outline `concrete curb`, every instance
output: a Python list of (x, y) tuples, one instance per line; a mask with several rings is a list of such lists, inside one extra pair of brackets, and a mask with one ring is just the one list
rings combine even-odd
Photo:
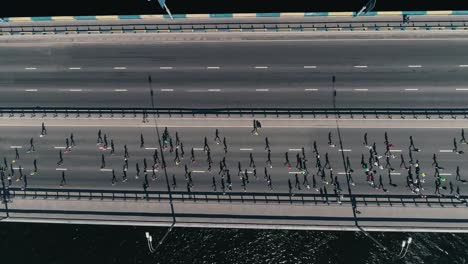
[[(247, 18), (278, 17), (315, 17), (319, 16), (330, 17), (350, 17), (355, 16), (357, 12), (285, 12), (281, 13), (229, 13), (207, 14), (173, 14), (174, 19), (189, 18), (207, 19), (210, 18)], [(33, 17), (5, 17), (1, 19), (5, 22), (9, 22), (60, 21), (72, 21), (95, 20), (137, 20), (160, 19), (169, 19), (169, 15), (158, 15), (117, 15), (95, 16), (55, 16)], [(363, 16), (391, 16), (414, 15), (468, 15), (468, 11), (460, 10), (441, 10), (439, 11), (385, 11), (369, 12)]]

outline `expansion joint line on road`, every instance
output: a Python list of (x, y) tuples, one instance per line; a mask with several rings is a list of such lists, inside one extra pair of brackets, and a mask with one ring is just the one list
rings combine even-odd
[[(371, 235), (360, 226), (358, 221), (357, 214), (357, 206), (355, 198), (352, 194), (350, 183), (350, 172), (345, 159), (344, 151), (341, 151), (342, 160), (345, 171), (347, 186), (350, 199), (352, 207), (354, 222), (356, 227), (368, 237), (378, 245), (384, 249), (385, 251), (390, 252), (387, 248)], [(337, 132), (339, 141), (340, 149), (344, 150), (343, 142), (340, 130), (339, 123), (339, 115), (335, 110), (335, 119)], [(335, 88), (335, 82), (336, 80), (334, 75), (332, 78), (333, 104), (333, 108), (336, 110), (336, 100), (337, 92)]]
[(162, 242), (171, 231), (173, 227), (175, 224), (176, 220), (173, 202), (172, 199), (172, 194), (171, 189), (169, 185), (169, 183), (166, 166), (164, 153), (158, 126), (156, 114), (154, 112), (155, 107), (154, 92), (152, 86), (152, 81), (151, 76), (148, 76), (149, 87), (150, 91), (151, 103), (153, 111), (153, 119), (155, 126), (157, 141), (158, 142), (160, 151), (162, 164), (164, 167), (164, 171), (169, 198), (172, 216), (172, 224), (165, 235), (163, 237), (159, 244), (163, 243)]

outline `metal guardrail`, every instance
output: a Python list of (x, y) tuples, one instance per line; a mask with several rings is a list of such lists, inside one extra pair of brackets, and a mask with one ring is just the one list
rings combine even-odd
[[(432, 206), (466, 206), (466, 200), (468, 196), (443, 196), (429, 195), (422, 197), (419, 195), (386, 195), (358, 194), (337, 196), (333, 194), (323, 195), (311, 193), (295, 193), (291, 195), (287, 193), (235, 192), (191, 192), (171, 191), (172, 197), (172, 201), (181, 202), (189, 201), (194, 202), (219, 203), (252, 203), (275, 204), (329, 205), (334, 204), (351, 205), (353, 198), (358, 206), (417, 206), (421, 205)], [(16, 198), (44, 199), (83, 200), (101, 200), (124, 201), (128, 200), (154, 202), (165, 202), (169, 201), (169, 193), (165, 191), (149, 191), (125, 190), (70, 189), (36, 188), (27, 188), (25, 191), (20, 188), (9, 188), (7, 196), (10, 201)]]
[(449, 29), (453, 30), (468, 29), (468, 22), (463, 20), (444, 20), (440, 21), (417, 21), (407, 24), (396, 21), (346, 21), (332, 22), (328, 21), (318, 22), (285, 22), (281, 23), (267, 22), (250, 23), (220, 22), (207, 22), (203, 24), (185, 23), (172, 24), (168, 23), (148, 24), (124, 24), (102, 25), (73, 25), (69, 24), (24, 26), (0, 25), (0, 34), (9, 35), (32, 34), (65, 34), (118, 33), (147, 33), (170, 32), (201, 32), (260, 31), (333, 31), (341, 30), (348, 31), (360, 30), (358, 31), (367, 30), (375, 31), (382, 30), (413, 30), (418, 29), (422, 30)]
[(435, 116), (442, 118), (445, 116), (468, 118), (468, 108), (434, 108), (430, 109), (424, 108), (326, 108), (158, 108), (154, 109), (150, 108), (93, 108), (81, 107), (77, 108), (61, 107), (0, 107), (0, 117), (6, 115), (12, 117), (19, 114), (22, 117), (29, 113), (33, 117), (40, 115), (45, 117), (51, 114), (55, 117), (62, 113), (65, 117), (72, 115), (76, 115), (76, 117), (97, 115), (101, 117), (105, 114), (114, 117), (117, 115), (124, 117), (129, 115), (135, 117), (140, 116), (147, 117), (154, 114), (158, 116), (162, 115), (175, 116), (229, 116), (233, 115), (238, 116), (288, 116), (328, 117), (330, 116), (335, 117), (348, 116), (352, 118), (355, 116), (361, 116), (365, 118), (368, 116), (374, 116), (378, 119), (381, 115), (390, 118), (396, 116), (403, 118), (410, 116), (417, 118), (422, 116), (428, 118)]

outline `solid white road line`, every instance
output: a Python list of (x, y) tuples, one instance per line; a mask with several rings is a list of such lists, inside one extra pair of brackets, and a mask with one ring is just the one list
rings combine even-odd
[(101, 168), (103, 169), (100, 169), (100, 171), (112, 171), (112, 169), (105, 168)]
[(301, 171), (289, 171), (288, 174), (303, 174), (303, 172)]
[(298, 149), (297, 148), (293, 149), (288, 149), (288, 151), (302, 151), (302, 149)]
[(340, 152), (350, 152), (353, 150), (349, 149), (339, 149)]
[(35, 89), (25, 89), (25, 91), (30, 92), (36, 92), (39, 90)]
[(468, 67), (468, 65), (459, 65), (459, 67)]
[(197, 170), (195, 170), (191, 172), (195, 173), (205, 173), (205, 171)]
[(156, 147), (145, 147), (146, 150), (155, 150), (159, 148)]
[(268, 89), (256, 89), (256, 91), (263, 92), (267, 92), (270, 90)]
[(267, 66), (255, 66), (255, 69), (266, 69), (269, 67)]
[(83, 90), (81, 89), (68, 89), (68, 91), (73, 92), (80, 92)]
[(26, 67), (25, 70), (35, 70), (38, 68), (34, 67)]
[(67, 168), (56, 168), (57, 171), (67, 171)]
[(9, 147), (13, 149), (16, 148), (20, 149), (23, 147), (21, 146), (11, 146)]
[(115, 67), (112, 69), (117, 70), (124, 70), (128, 68), (124, 67)]
[(166, 92), (171, 92), (174, 90), (172, 89), (161, 89), (161, 91)]
[(129, 90), (125, 89), (114, 89), (115, 92), (126, 92)]
[(355, 65), (354, 68), (366, 68), (369, 66), (365, 65)]
[(253, 151), (253, 149), (251, 148), (240, 148), (240, 151)]
[(163, 66), (164, 67), (160, 67), (160, 69), (166, 70), (171, 69), (173, 69), (173, 67)]
[(460, 91), (468, 91), (468, 88), (458, 88), (455, 90)]
[(304, 68), (309, 69), (314, 69), (318, 67), (314, 66), (304, 66)]
[(364, 88), (365, 89), (357, 88), (353, 90), (358, 91), (368, 91), (368, 89)]
[(416, 88), (406, 88), (405, 91), (417, 91), (420, 89)]
[(218, 66), (208, 66), (207, 69), (220, 69), (220, 67)]
[(318, 89), (316, 88), (306, 88), (303, 90), (308, 91), (318, 91)]
[(218, 89), (208, 89), (209, 92), (219, 92), (222, 90)]
[(409, 68), (420, 68), (423, 66), (419, 65), (408, 65)]
[(449, 153), (453, 152), (453, 150), (440, 150), (439, 152)]
[(438, 175), (445, 176), (449, 176), (453, 174), (449, 173), (441, 173)]
[(194, 151), (202, 151), (205, 149), (203, 148), (194, 148)]
[(81, 70), (81, 67), (69, 67), (69, 70)]
[(64, 149), (67, 147), (63, 146), (54, 146), (54, 149)]
[(402, 150), (396, 149), (392, 149), (394, 150), (390, 149), (390, 152), (402, 152)]

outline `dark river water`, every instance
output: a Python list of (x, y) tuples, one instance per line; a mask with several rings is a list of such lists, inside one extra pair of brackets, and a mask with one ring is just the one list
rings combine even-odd
[[(0, 227), (0, 263), (207, 263), (370, 263), (468, 263), (468, 234), (418, 233), (371, 233), (375, 238), (388, 248), (389, 252), (384, 251), (362, 233), (348, 232), (335, 232), (268, 230), (218, 229), (175, 228), (155, 254), (148, 253), (145, 231), (149, 231), (156, 240), (164, 235), (167, 228), (74, 225), (2, 223)], [(394, 259), (401, 247), (401, 241), (409, 236), (414, 240), (404, 260)]]

